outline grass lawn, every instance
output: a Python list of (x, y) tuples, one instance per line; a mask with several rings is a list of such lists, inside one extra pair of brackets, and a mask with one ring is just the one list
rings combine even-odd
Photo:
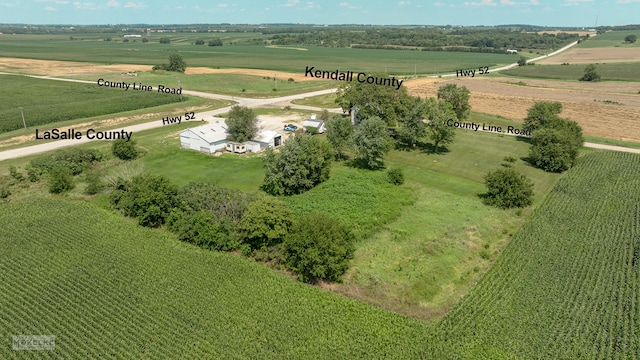
[[(536, 65), (517, 67), (512, 69), (501, 71), (501, 74), (519, 77), (550, 79), (571, 80), (576, 81), (584, 75), (586, 64), (572, 64), (568, 65)], [(640, 74), (637, 70), (639, 65), (636, 63), (613, 63), (609, 64), (596, 64), (597, 71), (600, 75), (602, 81), (640, 81)]]
[[(521, 214), (516, 210), (501, 210), (483, 205), (477, 195), (486, 191), (482, 180), (488, 171), (499, 168), (504, 156), (524, 157), (528, 151), (528, 144), (513, 137), (457, 130), (456, 140), (449, 148), (450, 152), (438, 155), (411, 151), (394, 151), (384, 160), (387, 167), (402, 167), (405, 172), (407, 186), (412, 189), (413, 204), (404, 208), (397, 219), (384, 225), (382, 230), (359, 244), (344, 285), (338, 285), (338, 291), (408, 315), (438, 319), (465, 294), (497, 257), (531, 212), (531, 208), (524, 209)], [(514, 168), (535, 181), (535, 205), (539, 204), (560, 176), (532, 168), (519, 159)]]

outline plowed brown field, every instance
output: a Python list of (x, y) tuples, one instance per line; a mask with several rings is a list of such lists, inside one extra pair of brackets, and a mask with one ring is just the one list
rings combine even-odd
[[(448, 83), (454, 83), (460, 86), (466, 86), (471, 92), (470, 103), (474, 111), (497, 115), (522, 122), (528, 110), (536, 101), (560, 101), (563, 105), (561, 116), (577, 121), (583, 128), (585, 134), (620, 140), (640, 142), (640, 95), (615, 93), (613, 85), (629, 87), (629, 91), (640, 89), (640, 83), (611, 84), (607, 83), (585, 85), (582, 89), (571, 89), (563, 88), (574, 85), (565, 82), (542, 80), (538, 81), (526, 80), (527, 84), (546, 87), (523, 86), (505, 83), (516, 81), (512, 78), (495, 77), (497, 78), (474, 78), (446, 80), (440, 79), (424, 79), (408, 80), (404, 83), (411, 95), (436, 96), (439, 87)], [(621, 105), (602, 103), (606, 100), (613, 101), (623, 104)], [(598, 86), (606, 88), (605, 93)]]

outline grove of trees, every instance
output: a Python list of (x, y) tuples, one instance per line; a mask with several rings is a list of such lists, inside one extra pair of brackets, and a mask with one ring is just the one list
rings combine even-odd
[(179, 72), (183, 73), (186, 71), (187, 65), (181, 55), (177, 54), (173, 54), (169, 56), (169, 64), (158, 64), (153, 66), (152, 70), (163, 70), (168, 71)]

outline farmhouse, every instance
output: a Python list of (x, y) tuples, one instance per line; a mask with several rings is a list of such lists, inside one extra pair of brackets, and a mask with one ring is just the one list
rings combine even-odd
[(314, 128), (316, 129), (318, 133), (324, 133), (326, 129), (324, 121), (316, 119), (316, 115), (312, 115), (311, 118), (307, 119), (303, 121), (302, 125), (305, 130), (308, 128)]
[(506, 52), (508, 54), (517, 54), (517, 50), (509, 49), (507, 49)]
[(255, 138), (250, 141), (242, 143), (227, 141), (228, 131), (226, 124), (219, 120), (214, 123), (210, 123), (205, 125), (187, 129), (180, 134), (181, 147), (200, 151), (209, 154), (226, 151), (237, 153), (243, 153), (250, 152), (257, 153), (264, 149), (282, 145), (282, 134), (275, 131), (265, 130), (259, 131)]

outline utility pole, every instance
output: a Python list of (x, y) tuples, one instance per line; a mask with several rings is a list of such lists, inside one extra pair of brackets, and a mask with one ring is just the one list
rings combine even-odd
[[(180, 80), (178, 76), (177, 79), (178, 89), (181, 89)], [(180, 92), (180, 102), (184, 101), (183, 100), (182, 96), (182, 92)]]
[(23, 122), (24, 127), (26, 130), (26, 123), (24, 117), (23, 111), (23, 107), (18, 107), (19, 111), (20, 110)]
[(274, 81), (276, 92), (277, 90), (277, 82), (276, 75), (274, 72)]

